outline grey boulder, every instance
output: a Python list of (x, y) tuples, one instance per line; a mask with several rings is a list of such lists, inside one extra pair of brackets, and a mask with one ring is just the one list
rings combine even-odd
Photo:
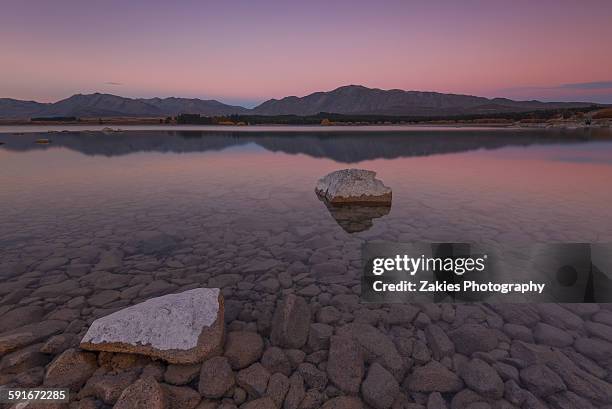
[(315, 190), (317, 194), (331, 204), (368, 204), (372, 205), (381, 204), (390, 204), (392, 197), (392, 193), (391, 189), (383, 184), (383, 182), (375, 178), (377, 172), (361, 169), (343, 169), (330, 173), (318, 181)]
[(210, 356), (218, 354), (223, 346), (224, 320), (223, 296), (218, 288), (197, 288), (177, 294), (172, 294), (154, 298), (127, 308), (123, 309), (94, 321), (80, 343), (82, 350), (135, 353), (162, 359), (175, 364), (192, 364), (201, 362)]

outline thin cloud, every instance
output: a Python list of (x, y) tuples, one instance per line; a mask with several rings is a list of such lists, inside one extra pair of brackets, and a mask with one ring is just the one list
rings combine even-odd
[(109, 82), (111, 81), (103, 83), (106, 85), (119, 86), (123, 85), (122, 83), (116, 82)]
[(572, 83), (562, 84), (554, 86), (523, 86), (506, 88), (498, 90), (500, 92), (530, 91), (547, 90), (599, 90), (612, 89), (612, 81), (600, 81), (598, 82)]
[(573, 83), (565, 84), (561, 85), (560, 88), (569, 89), (608, 89), (612, 88), (612, 81), (600, 81), (598, 82)]

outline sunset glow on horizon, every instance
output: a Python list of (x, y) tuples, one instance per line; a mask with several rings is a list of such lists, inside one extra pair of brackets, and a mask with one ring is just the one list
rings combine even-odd
[(265, 100), (334, 89), (342, 85), (355, 84), (379, 88), (445, 92), (507, 98), (612, 103), (612, 2), (606, 0), (517, 2), (485, 1), (369, 1), (294, 2), (288, 1), (124, 1), (86, 2), (75, 0), (5, 0), (0, 15), (0, 97), (53, 102), (77, 93), (103, 92), (130, 97), (194, 97), (250, 106)]

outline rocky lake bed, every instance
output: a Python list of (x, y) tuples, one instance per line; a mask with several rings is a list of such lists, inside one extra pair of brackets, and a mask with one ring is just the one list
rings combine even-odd
[[(593, 161), (563, 162), (564, 148), (520, 148), (532, 160), (516, 160), (517, 150), (360, 160), (359, 168), (376, 169), (378, 177), (393, 189), (393, 206), (364, 224), (350, 227), (350, 215), (341, 214), (341, 224), (312, 191), (321, 175), (350, 166), (340, 160), (247, 147), (208, 152), (160, 153), (144, 149), (124, 155), (97, 151), (84, 154), (91, 147), (84, 142), (79, 153), (61, 147), (23, 152), (1, 151), (0, 200), (0, 384), (4, 387), (69, 387), (69, 404), (28, 404), (26, 408), (264, 408), (529, 409), (612, 408), (612, 304), (457, 304), (443, 303), (369, 304), (360, 302), (363, 243), (379, 240), (394, 242), (463, 240), (492, 244), (511, 241), (612, 242), (609, 204), (612, 193), (604, 188), (612, 170), (601, 155), (602, 145), (578, 151)], [(223, 308), (214, 309), (211, 304), (184, 301), (184, 311), (198, 311), (193, 320), (203, 327), (222, 317), (223, 337), (196, 337), (192, 331), (178, 338), (191, 341), (179, 346), (176, 339), (157, 339), (158, 344), (177, 350), (208, 341), (202, 362), (186, 362), (171, 351), (164, 357), (138, 347), (131, 351), (105, 351), (82, 343), (95, 321), (149, 301), (164, 309), (163, 297), (189, 293), (201, 289), (218, 289)]]
[[(141, 231), (137, 241), (118, 249), (101, 249), (86, 243), (75, 249), (67, 242), (50, 253), (36, 246), (18, 251), (22, 260), (6, 260), (2, 265), (0, 320), (0, 384), (24, 387), (70, 387), (73, 407), (282, 408), (512, 408), (603, 408), (612, 402), (612, 306), (607, 304), (533, 304), (511, 305), (462, 304), (360, 304), (359, 253), (355, 251), (333, 252), (334, 237), (311, 235), (303, 239), (311, 248), (284, 248), (283, 233), (266, 238), (270, 251), (283, 256), (249, 263), (252, 271), (241, 274), (231, 273), (222, 265), (205, 267), (211, 248), (183, 243), (166, 260), (158, 254), (177, 244), (170, 234)], [(225, 338), (218, 353), (199, 364), (173, 364), (152, 356), (80, 349), (80, 343), (94, 320), (145, 300), (203, 287), (220, 288), (225, 300)], [(29, 266), (23, 261), (26, 255), (39, 259)]]

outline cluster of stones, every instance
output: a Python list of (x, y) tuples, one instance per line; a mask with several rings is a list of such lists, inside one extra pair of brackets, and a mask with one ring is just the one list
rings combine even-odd
[[(53, 243), (33, 240), (27, 245), (10, 243), (5, 236), (0, 274), (0, 385), (29, 387), (70, 383), (73, 408), (113, 407), (138, 407), (138, 402), (119, 399), (135, 396), (148, 407), (231, 408), (274, 403), (274, 407), (295, 408), (389, 407), (410, 409), (513, 408), (605, 408), (612, 400), (612, 306), (603, 304), (543, 305), (453, 305), (449, 304), (371, 305), (359, 304), (361, 255), (358, 247), (364, 238), (307, 226), (289, 226), (262, 218), (239, 220), (244, 231), (207, 220), (212, 229), (203, 237), (201, 226), (172, 226), (171, 234), (155, 229), (129, 234), (130, 225), (104, 229), (85, 226), (96, 237), (74, 239), (70, 234), (55, 237)], [(225, 339), (217, 355), (190, 365), (128, 352), (83, 350), (79, 344), (95, 320), (157, 296), (188, 291), (202, 287), (220, 288), (224, 298)], [(387, 236), (388, 240), (402, 240), (402, 236)], [(376, 227), (365, 233), (374, 235)]]
[[(295, 409), (336, 408), (415, 409), (558, 408), (609, 408), (612, 401), (612, 306), (592, 304), (486, 305), (419, 304), (363, 305), (352, 295), (345, 293), (326, 299), (317, 295), (297, 295), (293, 288), (288, 287), (269, 310), (252, 311), (234, 302), (225, 302), (225, 337), (202, 337), (197, 341), (211, 344), (200, 357), (203, 361), (186, 363), (169, 355), (161, 359), (149, 350), (135, 348), (132, 352), (89, 351), (79, 348), (80, 337), (70, 331), (65, 321), (52, 319), (6, 331), (0, 337), (2, 384), (25, 387), (39, 386), (71, 388), (73, 401), (63, 407), (78, 408), (271, 408)], [(81, 346), (90, 349), (106, 349), (91, 347), (93, 335), (88, 335)], [(13, 320), (27, 316), (27, 310), (15, 309)], [(5, 326), (8, 312), (0, 322)]]

